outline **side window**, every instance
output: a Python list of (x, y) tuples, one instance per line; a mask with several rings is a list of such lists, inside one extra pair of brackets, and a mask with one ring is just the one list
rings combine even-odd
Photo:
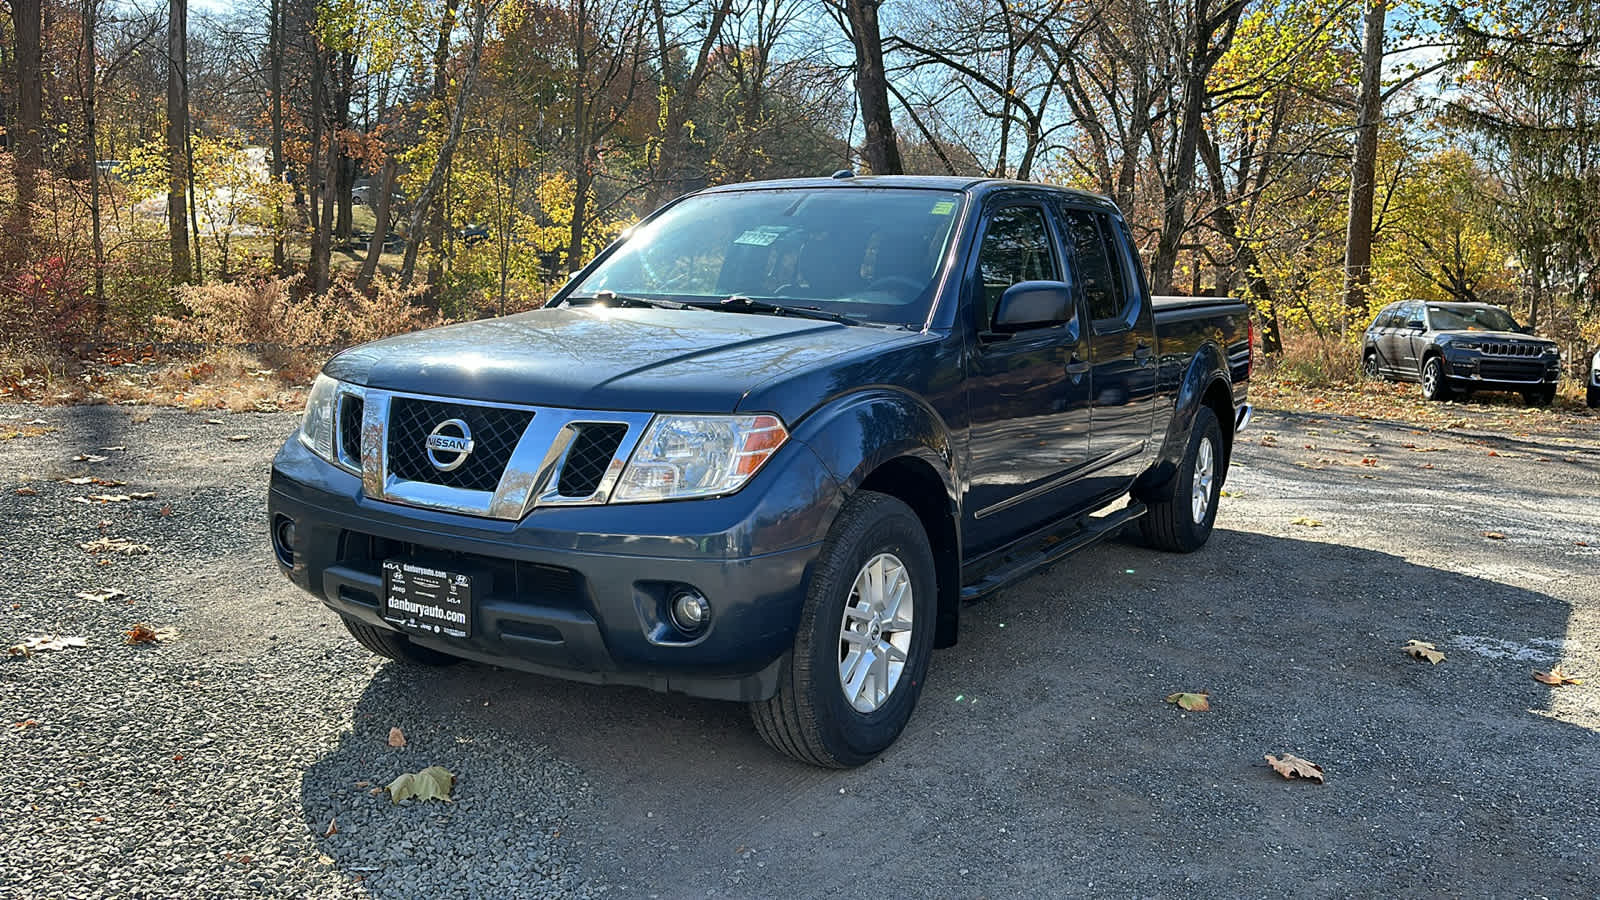
[(1398, 307), (1390, 306), (1381, 310), (1370, 327), (1372, 329), (1382, 329), (1394, 327), (1398, 314)]
[(1108, 227), (1101, 227), (1104, 216), (1078, 209), (1067, 209), (1066, 214), (1068, 240), (1072, 246), (1076, 265), (1075, 273), (1082, 288), (1090, 318), (1101, 331), (1106, 324), (1115, 327), (1124, 316), (1127, 297), (1123, 268), (1117, 264), (1118, 253)]
[(1059, 280), (1059, 271), (1052, 249), (1048, 226), (1042, 208), (1031, 206), (1015, 206), (1001, 209), (991, 214), (978, 254), (978, 265), (983, 291), (982, 325), (985, 329), (992, 325), (1000, 297), (1011, 285), (1024, 281), (1039, 280)]

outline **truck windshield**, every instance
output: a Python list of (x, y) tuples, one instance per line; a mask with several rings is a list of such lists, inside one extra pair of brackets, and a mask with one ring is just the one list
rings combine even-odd
[(830, 187), (756, 190), (705, 194), (686, 199), (636, 231), (568, 295), (575, 300), (609, 291), (616, 295), (715, 304), (734, 296), (837, 313), (864, 321), (921, 326), (926, 317), (964, 196), (957, 192), (922, 189)]
[(1519, 330), (1516, 321), (1503, 310), (1492, 306), (1456, 307), (1430, 306), (1428, 310), (1431, 327), (1438, 331), (1480, 331), (1513, 332)]

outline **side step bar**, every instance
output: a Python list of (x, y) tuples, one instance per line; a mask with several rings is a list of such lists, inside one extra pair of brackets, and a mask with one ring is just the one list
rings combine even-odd
[(967, 602), (974, 601), (1017, 582), (1104, 538), (1114, 535), (1124, 526), (1137, 520), (1147, 513), (1146, 504), (1135, 501), (1104, 516), (1086, 516), (1068, 525), (1025, 539), (1021, 546), (1003, 557), (979, 579), (962, 587), (961, 598)]

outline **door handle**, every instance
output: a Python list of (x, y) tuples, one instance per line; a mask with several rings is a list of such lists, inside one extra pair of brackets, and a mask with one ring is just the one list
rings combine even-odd
[(1077, 377), (1086, 374), (1090, 371), (1091, 367), (1089, 363), (1081, 360), (1074, 354), (1064, 368), (1067, 374)]

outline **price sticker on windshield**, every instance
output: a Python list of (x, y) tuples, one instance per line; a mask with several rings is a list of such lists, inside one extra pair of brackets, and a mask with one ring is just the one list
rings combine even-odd
[(951, 200), (943, 200), (935, 203), (930, 214), (943, 216), (950, 215), (953, 211), (955, 207), (955, 202)]
[(761, 227), (743, 232), (734, 242), (736, 244), (758, 246), (763, 247), (768, 246), (778, 239), (785, 229), (778, 227)]

